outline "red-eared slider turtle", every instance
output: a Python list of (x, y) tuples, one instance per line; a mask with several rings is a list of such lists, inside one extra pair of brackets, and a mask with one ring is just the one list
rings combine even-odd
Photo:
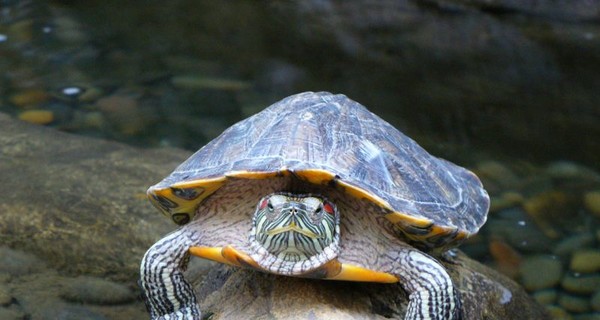
[(200, 319), (200, 310), (192, 288), (182, 275), (191, 254), (224, 263), (282, 275), (313, 278), (390, 283), (399, 282), (410, 297), (406, 319), (458, 319), (460, 315), (460, 299), (447, 272), (432, 256), (454, 246), (478, 231), (485, 221), (489, 203), (488, 195), (475, 175), (466, 169), (430, 155), (412, 140), (358, 103), (342, 95), (306, 92), (289, 97), (234, 125), (194, 154), (165, 179), (147, 190), (154, 205), (181, 227), (154, 244), (145, 255), (141, 264), (141, 283), (152, 319)]

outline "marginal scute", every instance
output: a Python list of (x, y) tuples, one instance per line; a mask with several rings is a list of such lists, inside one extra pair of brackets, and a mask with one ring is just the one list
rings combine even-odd
[(304, 170), (299, 170), (294, 172), (294, 175), (300, 179), (316, 185), (327, 185), (336, 179), (336, 176), (332, 172), (320, 169), (306, 169)]
[(191, 219), (190, 220), (190, 215), (187, 213), (176, 213), (172, 215), (172, 220), (178, 225), (183, 225), (188, 223)]

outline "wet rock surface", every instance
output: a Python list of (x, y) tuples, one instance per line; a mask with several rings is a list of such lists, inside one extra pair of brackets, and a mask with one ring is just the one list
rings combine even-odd
[[(139, 260), (147, 248), (159, 235), (168, 232), (169, 226), (147, 201), (145, 195), (146, 187), (157, 181), (189, 153), (177, 150), (142, 150), (115, 143), (65, 134), (55, 130), (32, 126), (14, 120), (5, 115), (0, 115), (0, 172), (4, 182), (0, 186), (0, 192), (6, 196), (0, 203), (0, 242), (5, 246), (18, 248), (33, 254), (45, 264), (62, 272), (75, 275), (82, 273), (111, 277), (116, 280), (131, 280), (137, 277)], [(27, 270), (14, 267), (19, 273)], [(28, 268), (36, 268), (36, 264), (29, 264)]]
[[(310, 280), (268, 275), (253, 271), (219, 266), (212, 269), (202, 283), (197, 285), (204, 314), (211, 314), (213, 319), (238, 319), (242, 318), (267, 319), (402, 319), (406, 311), (407, 299), (399, 285)], [(487, 268), (459, 253), (452, 263), (444, 263), (461, 294), (463, 319), (550, 319), (543, 309), (520, 287), (514, 282)]]

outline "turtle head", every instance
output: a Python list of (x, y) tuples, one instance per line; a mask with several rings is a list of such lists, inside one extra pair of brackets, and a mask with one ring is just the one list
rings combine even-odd
[(322, 197), (311, 195), (302, 195), (283, 193), (273, 193), (264, 197), (259, 201), (253, 219), (253, 226), (251, 235), (260, 246), (279, 259), (288, 262), (295, 262), (308, 260), (312, 257), (320, 254), (333, 243), (337, 244), (339, 237), (339, 214), (334, 204)]

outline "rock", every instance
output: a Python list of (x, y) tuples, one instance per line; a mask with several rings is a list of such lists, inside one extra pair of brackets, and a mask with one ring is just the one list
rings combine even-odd
[(0, 285), (0, 306), (7, 306), (11, 304), (13, 298), (9, 293), (6, 286), (2, 285)]
[[(556, 257), (544, 255), (527, 257), (521, 264), (520, 272), (522, 285), (529, 291), (534, 291), (553, 287), (559, 283), (562, 275), (562, 266), (560, 261)], [(543, 273), (539, 271), (543, 269)]]
[(496, 269), (512, 279), (515, 279), (518, 275), (520, 266), (522, 262), (522, 258), (520, 254), (508, 244), (502, 241), (496, 240), (491, 240), (489, 246), (489, 251), (491, 255), (494, 260)]
[(132, 135), (140, 133), (145, 128), (148, 123), (149, 117), (138, 104), (139, 97), (135, 97), (134, 95), (122, 94), (115, 94), (110, 96), (101, 98), (96, 102), (96, 106), (104, 115), (109, 122), (120, 132), (126, 135)]
[(47, 101), (51, 97), (49, 93), (44, 90), (38, 89), (31, 89), (23, 91), (14, 94), (10, 96), (9, 101), (13, 104), (19, 107), (26, 107), (35, 106)]
[(595, 190), (597, 191), (593, 191), (587, 192), (584, 196), (584, 202), (585, 208), (598, 217), (600, 217), (600, 190)]
[(561, 286), (566, 290), (572, 293), (579, 294), (589, 294), (593, 293), (600, 288), (600, 274), (597, 273), (593, 274), (567, 273), (563, 278), (561, 282)]
[(59, 305), (53, 308), (48, 308), (44, 310), (43, 318), (48, 319), (73, 320), (87, 319), (85, 320), (108, 320), (109, 318), (99, 313), (89, 309), (83, 306), (71, 305)]
[(46, 110), (34, 109), (36, 110), (29, 110), (19, 113), (18, 117), (20, 120), (35, 124), (42, 125), (48, 124), (54, 121), (54, 115), (52, 111)]
[(509, 190), (516, 187), (519, 181), (518, 177), (508, 167), (501, 163), (496, 161), (486, 161), (478, 164), (474, 169), (476, 173), (490, 193), (494, 194), (493, 190)]
[(550, 305), (555, 303), (558, 297), (558, 293), (556, 289), (547, 289), (545, 290), (541, 290), (533, 293), (533, 298), (539, 303), (543, 305)]
[(497, 212), (482, 228), (482, 232), (488, 233), (506, 242), (512, 247), (522, 252), (532, 252), (536, 253), (543, 252), (548, 252), (552, 248), (553, 240), (548, 238), (538, 227), (532, 220), (521, 208), (516, 207)]
[(492, 197), (491, 201), (490, 212), (496, 212), (501, 210), (506, 209), (519, 205), (523, 202), (524, 198), (522, 195), (516, 192), (512, 192), (503, 192), (500, 196), (496, 197)]
[(558, 304), (566, 310), (571, 312), (580, 313), (587, 312), (591, 310), (590, 302), (587, 297), (578, 296), (565, 293), (559, 295)]
[(568, 180), (589, 180), (597, 182), (600, 181), (600, 174), (597, 172), (587, 167), (577, 163), (568, 161), (554, 161), (547, 166), (545, 170), (547, 174), (551, 177), (555, 179)]
[(591, 301), (591, 305), (593, 309), (593, 310), (598, 311), (600, 312), (600, 289), (595, 292), (590, 301)]
[(88, 303), (92, 304), (107, 305), (121, 304), (133, 301), (137, 296), (128, 288), (124, 285), (109, 281), (100, 278), (84, 276), (80, 276), (75, 278), (69, 279), (63, 283), (64, 288), (61, 296), (66, 300), (72, 302)]
[(198, 90), (207, 89), (230, 91), (238, 91), (248, 89), (251, 85), (249, 82), (233, 79), (213, 78), (202, 75), (178, 75), (171, 79), (172, 84), (177, 88)]
[(116, 143), (62, 133), (50, 128), (30, 125), (0, 114), (0, 175), (4, 181), (0, 185), (0, 193), (7, 195), (0, 203), (0, 233), (3, 245), (23, 250), (37, 256), (13, 266), (4, 259), (0, 260), (0, 269), (8, 268), (17, 274), (29, 272), (27, 268), (36, 268), (36, 264), (28, 261), (43, 260), (48, 266), (59, 270), (66, 275), (94, 275), (135, 285), (139, 275), (139, 262), (145, 251), (157, 240), (173, 228), (170, 222), (156, 211), (145, 197), (147, 187), (158, 181), (189, 156), (188, 152), (173, 149), (151, 150), (138, 149)]
[(594, 235), (590, 233), (582, 233), (584, 234), (573, 235), (560, 241), (556, 246), (553, 251), (553, 253), (559, 256), (564, 257), (569, 256), (575, 251), (579, 249), (588, 247), (593, 244), (594, 240)]
[(558, 191), (548, 191), (536, 195), (526, 200), (523, 206), (524, 209), (535, 222), (545, 235), (552, 239), (556, 239), (560, 236), (560, 232), (557, 227), (562, 220), (564, 220), (565, 212), (569, 212), (567, 195)]
[(13, 308), (4, 308), (0, 307), (0, 319), (7, 320), (19, 320), (26, 319), (26, 317), (24, 313), (20, 311)]
[[(208, 274), (202, 283), (194, 282), (204, 314), (213, 314), (212, 319), (331, 319), (373, 319), (402, 318), (405, 313), (407, 298), (398, 284), (384, 284), (331, 281), (320, 281), (271, 275), (244, 269), (233, 269), (220, 264)], [(467, 258), (464, 254), (459, 253), (453, 262), (444, 263), (461, 293), (463, 304), (463, 319), (549, 319), (544, 309), (523, 291), (516, 283), (484, 266)]]
[(564, 309), (558, 306), (552, 305), (550, 305), (545, 307), (548, 311), (551, 317), (551, 319), (556, 320), (573, 320), (573, 317), (569, 315), (569, 313)]
[[(422, 119), (408, 109), (395, 111), (399, 117), (419, 130), (434, 131), (450, 140), (461, 141), (460, 135), (474, 145), (522, 155), (528, 152), (533, 156), (548, 159), (564, 156), (585, 161), (593, 165), (599, 163), (600, 153), (596, 116), (585, 110), (595, 110), (600, 100), (588, 83), (595, 78), (594, 67), (600, 61), (598, 36), (599, 28), (584, 22), (597, 19), (600, 5), (595, 1), (527, 1), (499, 0), (489, 1), (441, 0), (422, 2), (382, 0), (376, 4), (370, 1), (310, 0), (306, 1), (290, 1), (269, 8), (278, 19), (272, 23), (273, 28), (284, 31), (283, 39), (299, 39), (307, 45), (280, 49), (304, 63), (308, 73), (338, 75), (345, 72), (339, 65), (340, 59), (348, 59), (353, 65), (347, 76), (352, 88), (370, 88), (368, 92), (354, 91), (366, 98), (354, 97), (368, 105), (373, 105), (368, 99), (385, 100), (391, 110), (396, 105), (410, 105), (411, 101), (419, 101), (420, 109), (429, 116)], [(396, 94), (368, 83), (381, 83), (389, 86), (389, 81), (405, 84)], [(410, 84), (418, 76), (435, 80), (416, 86)], [(538, 117), (549, 109), (557, 116), (553, 119)], [(316, 49), (322, 53), (318, 61), (310, 58)], [(573, 82), (562, 80), (568, 74), (581, 80)], [(586, 59), (581, 59), (582, 50), (593, 51)], [(550, 89), (557, 88), (552, 94), (536, 94)], [(461, 75), (448, 76), (453, 70), (461, 70)], [(468, 87), (470, 97), (458, 93)], [(469, 113), (468, 120), (452, 120)], [(481, 103), (491, 106), (481, 113)], [(492, 121), (486, 114), (498, 115)], [(488, 36), (482, 35), (481, 30), (486, 30)], [(498, 132), (502, 132), (502, 139), (498, 139)], [(537, 19), (522, 19), (533, 16)], [(476, 132), (468, 128), (479, 128)]]
[[(20, 251), (11, 249), (4, 247), (0, 247), (0, 274), (4, 273), (14, 277), (26, 274), (30, 274), (39, 272), (45, 269), (45, 263), (33, 255)], [(6, 212), (5, 215), (9, 215)]]
[(584, 250), (579, 250), (574, 253), (571, 259), (570, 268), (572, 271), (586, 273), (600, 271), (600, 250), (590, 249), (582, 249)]

